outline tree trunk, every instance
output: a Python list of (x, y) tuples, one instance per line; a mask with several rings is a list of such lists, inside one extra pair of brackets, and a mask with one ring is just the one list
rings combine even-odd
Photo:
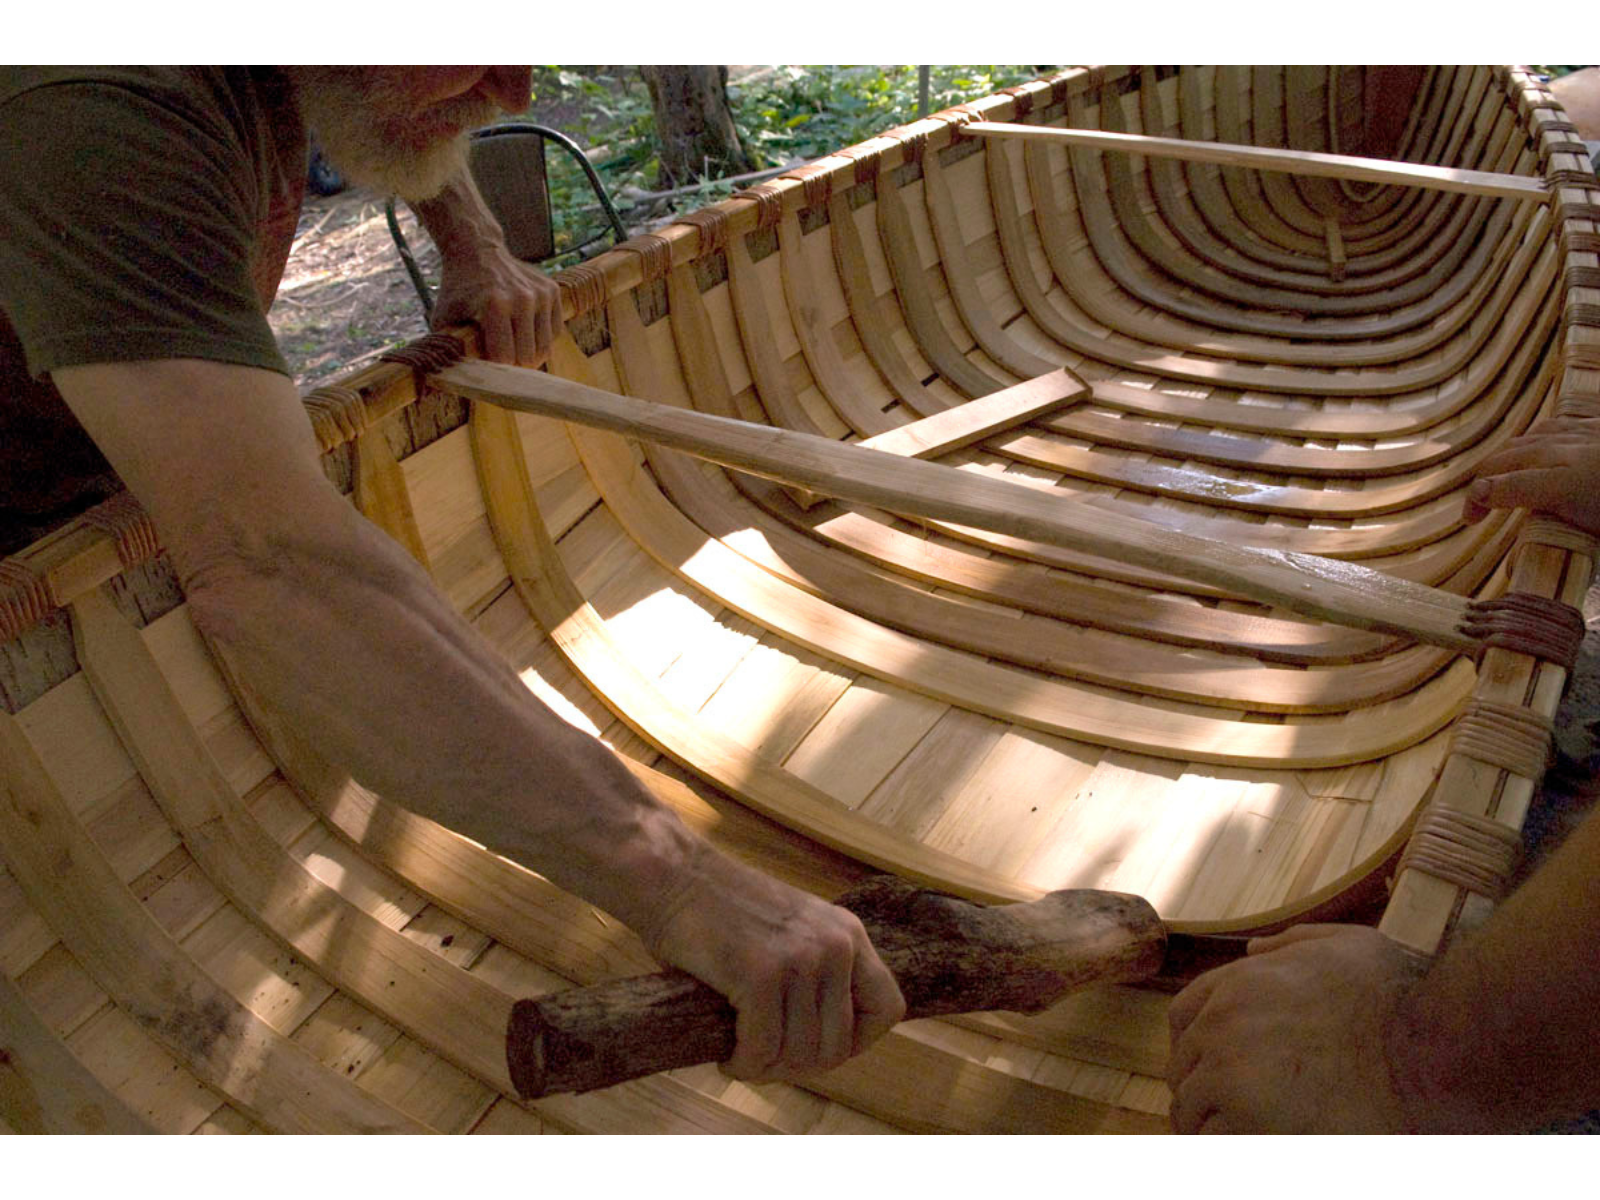
[(648, 65), (639, 68), (651, 94), (660, 153), (659, 187), (669, 188), (751, 171), (753, 167), (742, 145), (729, 108), (726, 94), (727, 66), (670, 66)]

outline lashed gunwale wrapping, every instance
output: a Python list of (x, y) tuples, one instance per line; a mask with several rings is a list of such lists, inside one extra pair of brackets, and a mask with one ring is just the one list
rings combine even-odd
[[(872, 865), (992, 901), (1068, 884), (1141, 892), (1195, 928), (1250, 928), (1369, 903), (1391, 871), (1424, 796), (1517, 826), (1538, 774), (1450, 751), (1449, 721), (1471, 697), (1551, 716), (1565, 680), (1560, 667), (1495, 648), (1474, 668), (1446, 651), (1303, 621), (1124, 565), (824, 502), (806, 510), (784, 489), (607, 434), (453, 399), (426, 385), (427, 355), (370, 368), (307, 399), (332, 477), (418, 557), (540, 693), (642, 763), (651, 786), (711, 836), (800, 884), (835, 893)], [(1472, 461), (1540, 413), (1592, 411), (1594, 194), (1553, 101), (1520, 71), (1435, 70), (1423, 84), (1439, 122), (1412, 120), (1403, 143), (1420, 159), (1547, 178), (1558, 190), (1548, 207), (1185, 166), (981, 142), (958, 132), (970, 120), (1056, 122), (1246, 141), (1271, 134), (1274, 88), (1294, 134), (1309, 130), (1306, 68), (1272, 72), (1075, 71), (890, 132), (563, 275), (571, 330), (553, 369), (611, 390), (826, 434), (862, 437), (1066, 363), (1094, 396), (950, 457), (968, 468), (1036, 479), (1087, 506), (1130, 509), (1198, 531), (1346, 557), (1463, 595), (1523, 591), (1578, 602), (1592, 570), (1588, 546), (1551, 524), (1498, 516), (1473, 531), (1453, 527)], [(497, 1038), (515, 996), (647, 968), (638, 942), (586, 904), (327, 773), (293, 737), (251, 727), (193, 630), (146, 521), (119, 501), (7, 563), (6, 873), (0, 877), (0, 1017), (18, 1080), (52, 1082), (2, 1113), (13, 1127), (213, 1129), (1151, 1129), (1164, 1111), (1162, 994), (1128, 987), (1086, 993), (1040, 1018), (986, 1017), (905, 1027), (870, 1057), (806, 1088), (734, 1085), (707, 1069), (524, 1106), (511, 1100)], [(1401, 875), (1383, 928), (1424, 951), (1488, 907), (1487, 897), (1416, 868)], [(1339, 455), (1370, 461), (1373, 482), (1340, 486)], [(1285, 347), (1286, 296), (1302, 299), (1306, 336)], [(1317, 212), (1339, 202), (1352, 218), (1331, 237)]]

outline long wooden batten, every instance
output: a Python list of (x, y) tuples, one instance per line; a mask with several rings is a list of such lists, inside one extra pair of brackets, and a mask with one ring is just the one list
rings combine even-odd
[(502, 364), (469, 361), (434, 374), (437, 386), (461, 396), (652, 440), (727, 466), (904, 514), (952, 522), (1016, 538), (1028, 538), (1205, 583), (1306, 615), (1361, 629), (1401, 634), (1457, 650), (1474, 650), (1478, 643), (1459, 629), (1467, 608), (1461, 597), (1345, 562), (1292, 552), (1269, 551), (1188, 535), (1117, 514), (1075, 511), (1067, 501), (1023, 485), (907, 458), (882, 450), (632, 399), (540, 372)]
[(1541, 178), (1297, 150), (1156, 137), (1101, 130), (1052, 127), (993, 122), (973, 122), (962, 126), (962, 133), (980, 137), (1033, 140), (1098, 150), (1359, 182), (1408, 186), (1479, 196), (1548, 202), (1551, 191)]

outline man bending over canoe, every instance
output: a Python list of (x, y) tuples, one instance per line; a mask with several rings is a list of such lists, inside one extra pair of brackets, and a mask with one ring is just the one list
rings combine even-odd
[[(1252, 944), (1249, 957), (1198, 978), (1171, 1005), (1173, 1126), (1181, 1132), (1526, 1132), (1600, 1108), (1600, 815), (1595, 812), (1477, 931), (1458, 938), (1425, 973), (1409, 954), (1372, 928), (1330, 925), (1302, 926)], [(1600, 422), (1564, 418), (1543, 422), (1486, 460), (1467, 497), (1465, 517), (1475, 523), (1494, 507), (1542, 510), (1600, 537)]]
[(646, 792), (605, 747), (546, 710), (401, 548), (358, 514), (324, 478), (311, 428), (265, 320), (295, 232), (307, 168), (306, 125), (348, 178), (408, 197), (440, 247), (444, 267), (435, 323), (476, 321), (487, 358), (533, 366), (543, 361), (563, 320), (554, 283), (513, 259), (464, 168), (464, 133), (528, 102), (532, 74), (525, 68), (0, 69), (0, 539), (0, 554), (14, 552), (38, 529), (115, 491), (120, 477), (156, 522), (197, 624), (268, 707), (369, 788), (536, 870), (626, 921), (657, 955), (724, 992), (739, 1012), (734, 1075), (775, 1078), (834, 1066), (872, 1042), (902, 1015), (902, 996), (853, 915), (718, 855)]

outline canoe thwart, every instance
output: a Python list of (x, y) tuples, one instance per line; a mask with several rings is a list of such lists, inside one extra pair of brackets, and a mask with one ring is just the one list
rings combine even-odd
[[(1166, 929), (1153, 908), (1140, 897), (1094, 890), (1061, 890), (1027, 903), (986, 907), (918, 887), (894, 876), (877, 876), (843, 894), (837, 902), (860, 917), (876, 949), (897, 980), (907, 1004), (906, 1019), (991, 1010), (1038, 1012), (1088, 983), (1136, 982), (1156, 974), (1165, 959)], [(681, 971), (667, 971), (517, 1002), (508, 1027), (507, 1050), (511, 1079), (524, 1098), (600, 1088), (660, 1071), (731, 1058), (735, 1044), (735, 1011), (720, 994)]]
[(1128, 134), (1098, 130), (973, 121), (960, 127), (960, 134), (984, 137), (1036, 139), (1093, 149), (1312, 176), (1415, 187), (1489, 197), (1548, 202), (1551, 193), (1543, 180), (1533, 177), (1317, 152)]
[[(855, 445), (908, 457), (931, 459), (983, 440), (991, 435), (1017, 427), (1065, 405), (1088, 399), (1092, 394), (1091, 386), (1063, 367), (860, 441)], [(823, 498), (803, 491), (793, 498), (807, 509)]]

